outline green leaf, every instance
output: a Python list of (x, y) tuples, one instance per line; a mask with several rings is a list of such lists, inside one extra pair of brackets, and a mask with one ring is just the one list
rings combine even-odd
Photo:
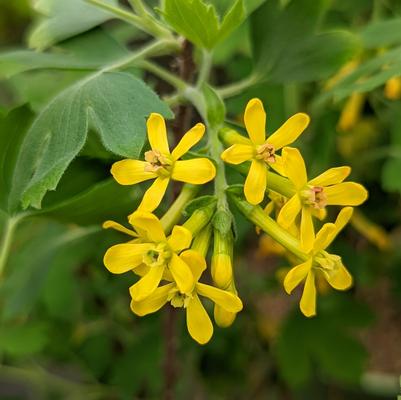
[(34, 354), (40, 352), (44, 347), (48, 341), (47, 328), (43, 323), (35, 322), (36, 323), (31, 323), (19, 325), (10, 325), (0, 324), (0, 351), (12, 356), (24, 356)]
[(95, 69), (103, 66), (127, 55), (128, 51), (110, 36), (101, 29), (97, 29), (64, 42), (54, 50), (50, 52), (41, 52), (30, 50), (19, 50), (0, 54), (0, 77), (4, 77), (8, 78), (16, 74), (30, 70), (41, 69)]
[[(167, 117), (171, 117), (171, 111), (156, 95), (153, 91), (141, 81), (126, 73), (105, 73), (99, 72), (81, 81), (59, 94), (42, 112), (34, 122), (26, 136), (18, 158), (13, 188), (11, 195), (14, 206), (21, 199), (24, 208), (31, 206), (40, 208), (42, 199), (47, 191), (55, 189), (63, 173), (85, 144), (88, 129), (91, 125), (99, 135), (104, 146), (110, 151), (123, 157), (134, 158), (138, 156), (144, 144), (146, 135), (145, 118), (152, 112), (158, 112)], [(34, 166), (34, 174), (27, 172)]]
[[(86, 31), (104, 22), (113, 17), (112, 15), (102, 10), (87, 3), (83, 0), (70, 0), (66, 1), (50, 0), (39, 0), (35, 2), (35, 10), (43, 16), (29, 36), (29, 47), (42, 50), (49, 47), (53, 44)], [(117, 0), (103, 0), (111, 4), (117, 4)]]
[(123, 186), (116, 183), (114, 179), (111, 178), (96, 184), (85, 191), (65, 200), (54, 206), (49, 208), (45, 208), (37, 214), (56, 219), (63, 222), (74, 223), (81, 225), (99, 224), (108, 219), (122, 219), (135, 209), (136, 203), (137, 205), (144, 192), (140, 188)]
[(224, 123), (226, 111), (224, 102), (215, 90), (205, 83), (202, 88), (202, 92), (204, 97), (207, 117), (209, 124), (213, 127), (217, 127)]
[(268, 81), (274, 83), (297, 82), (305, 82), (325, 79), (333, 74), (353, 56), (358, 49), (359, 43), (356, 36), (344, 31), (333, 32), (325, 33), (307, 38), (303, 41), (299, 41), (298, 46), (292, 52), (284, 53), (279, 61), (266, 77)]
[(180, 34), (198, 46), (210, 50), (220, 41), (226, 37), (241, 24), (245, 17), (245, 13), (243, 0), (236, 0), (232, 7), (228, 10), (220, 23), (215, 7), (211, 4), (207, 4), (201, 0), (165, 0), (162, 12), (166, 21)]
[(395, 45), (401, 43), (401, 18), (390, 19), (371, 23), (366, 26), (361, 30), (360, 35), (363, 42), (364, 47), (368, 49), (371, 48), (383, 48)]
[[(401, 164), (401, 157), (399, 158), (391, 158), (387, 159), (383, 166), (382, 171), (382, 185), (383, 189), (389, 192), (401, 192), (401, 182), (400, 178)], [(401, 147), (399, 150), (401, 154)]]
[(347, 97), (354, 92), (365, 92), (370, 91), (383, 84), (389, 79), (395, 76), (399, 76), (401, 68), (401, 47), (397, 47), (387, 52), (370, 59), (360, 65), (341, 80), (327, 92), (320, 96), (317, 102), (321, 102), (332, 96), (338, 101), (339, 101)]
[[(0, 155), (0, 208), (6, 212), (10, 212), (11, 206), (9, 202), (9, 196), (13, 183), (18, 155), (20, 151), (22, 143), (32, 121), (33, 115), (27, 107), (24, 106), (11, 111), (6, 117), (0, 118), (0, 146), (1, 150)], [(26, 173), (28, 174), (32, 172), (32, 168), (27, 165)]]
[(252, 15), (251, 24), (253, 55), (255, 66), (254, 72), (261, 81), (267, 81), (275, 83), (296, 82), (303, 82), (327, 78), (353, 56), (359, 48), (357, 38), (346, 32), (332, 32), (320, 34), (316, 33), (318, 24), (327, 7), (327, 0), (312, 2), (305, 0), (292, 1), (287, 7), (282, 8), (279, 0), (273, 0), (265, 3)]

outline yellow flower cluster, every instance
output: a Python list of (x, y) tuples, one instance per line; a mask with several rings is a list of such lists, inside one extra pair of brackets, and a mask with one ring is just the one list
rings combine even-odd
[[(200, 299), (207, 298), (214, 303), (214, 321), (223, 328), (231, 325), (242, 306), (234, 281), (232, 216), (225, 198), (227, 194), (247, 218), (293, 255), (289, 260), (297, 260), (284, 279), (284, 288), (289, 293), (304, 280), (304, 289), (299, 308), (308, 317), (316, 314), (316, 279), (324, 278), (334, 289), (343, 290), (351, 286), (352, 278), (339, 257), (325, 250), (351, 218), (353, 207), (366, 200), (367, 192), (360, 184), (344, 181), (351, 171), (349, 167), (332, 168), (312, 179), (308, 178), (304, 161), (298, 149), (288, 146), (296, 140), (309, 125), (309, 116), (299, 113), (291, 117), (275, 132), (266, 138), (266, 115), (260, 99), (251, 99), (243, 116), (249, 139), (233, 131), (221, 139), (230, 146), (220, 154), (222, 160), (213, 160), (222, 167), (225, 162), (239, 167), (244, 163), (247, 176), (240, 195), (234, 185), (225, 192), (194, 200), (198, 206), (192, 206), (192, 213), (182, 226), (176, 224), (191, 197), (185, 198), (185, 188), (161, 220), (153, 213), (161, 203), (171, 179), (197, 186), (213, 180), (216, 175), (215, 164), (208, 158), (180, 159), (201, 140), (205, 132), (205, 125), (198, 123), (184, 135), (174, 150), (170, 151), (164, 119), (160, 114), (151, 114), (147, 122), (148, 137), (151, 149), (144, 154), (144, 160), (122, 160), (113, 164), (111, 172), (116, 181), (123, 185), (132, 185), (152, 179), (155, 179), (145, 193), (138, 209), (127, 218), (132, 228), (128, 228), (113, 221), (106, 221), (103, 227), (115, 229), (130, 236), (130, 241), (110, 247), (104, 257), (104, 264), (110, 272), (117, 274), (132, 272), (139, 278), (130, 288), (131, 308), (135, 314), (142, 316), (155, 312), (168, 303), (173, 307), (186, 309), (187, 329), (194, 340), (201, 344), (207, 343), (213, 335), (213, 324)], [(325, 223), (316, 234), (314, 218), (325, 219), (328, 205), (344, 206), (334, 223)], [(213, 286), (199, 281), (207, 267), (206, 258), (212, 236), (213, 240), (210, 274)], [(259, 205), (269, 198), (264, 209)], [(269, 216), (275, 210), (276, 220)]]
[[(242, 303), (234, 290), (212, 286), (199, 281), (206, 266), (205, 257), (212, 231), (207, 227), (200, 229), (210, 221), (206, 216), (198, 220), (188, 221), (187, 226), (175, 225), (167, 237), (161, 221), (152, 212), (159, 206), (166, 191), (170, 179), (197, 185), (206, 183), (213, 179), (216, 173), (214, 164), (207, 158), (179, 159), (203, 138), (205, 130), (204, 124), (199, 123), (186, 133), (172, 152), (170, 153), (165, 122), (161, 115), (152, 113), (147, 121), (147, 131), (151, 150), (145, 152), (144, 160), (124, 159), (113, 164), (111, 172), (116, 181), (123, 185), (131, 185), (152, 179), (156, 179), (145, 193), (137, 210), (128, 217), (132, 230), (113, 221), (105, 221), (104, 228), (112, 228), (131, 236), (132, 240), (122, 244), (115, 245), (108, 249), (104, 257), (104, 264), (111, 273), (119, 274), (131, 271), (139, 277), (138, 281), (130, 287), (131, 309), (136, 315), (143, 316), (157, 311), (167, 303), (176, 308), (185, 308), (187, 327), (191, 337), (201, 344), (207, 343), (213, 335), (213, 325), (199, 297), (206, 297), (215, 303), (215, 320), (221, 326), (228, 326), (226, 315), (234, 315), (242, 309)], [(215, 260), (212, 265), (221, 265)]]
[[(307, 316), (316, 315), (316, 300), (315, 275), (322, 274), (333, 288), (343, 290), (351, 287), (352, 279), (338, 256), (327, 253), (325, 249), (349, 220), (352, 214), (352, 207), (346, 207), (340, 212), (335, 223), (326, 223), (316, 235), (313, 218), (325, 219), (326, 215), (326, 207), (330, 205), (345, 206), (358, 206), (367, 199), (367, 190), (361, 185), (354, 182), (343, 182), (352, 170), (348, 167), (331, 168), (313, 179), (308, 179), (304, 161), (298, 149), (287, 146), (295, 141), (308, 126), (309, 118), (306, 114), (298, 113), (291, 117), (275, 132), (266, 139), (265, 133), (266, 115), (262, 102), (258, 99), (253, 99), (248, 102), (244, 116), (244, 122), (249, 138), (239, 135), (231, 135), (231, 146), (224, 151), (221, 157), (225, 162), (236, 165), (247, 161), (251, 163), (244, 187), (244, 194), (247, 201), (254, 206), (263, 202), (267, 191), (272, 201), (267, 204), (266, 211), (272, 212), (272, 205), (279, 205), (277, 223), (300, 242), (296, 244), (301, 253), (297, 256), (305, 262), (296, 266), (289, 272), (283, 283), (288, 294), (305, 279), (304, 292), (300, 304), (302, 312)], [(283, 194), (269, 188), (269, 171), (270, 167), (285, 178), (282, 182)], [(288, 248), (287, 242), (283, 238), (277, 242)], [(271, 230), (279, 229), (273, 227), (266, 232), (272, 236)], [(275, 153), (281, 149), (281, 154)], [(279, 196), (281, 201), (277, 202)]]

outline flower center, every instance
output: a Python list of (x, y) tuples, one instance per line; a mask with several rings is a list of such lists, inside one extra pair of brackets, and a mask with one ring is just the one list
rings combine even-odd
[(301, 197), (303, 201), (304, 204), (309, 205), (316, 209), (323, 209), (327, 204), (327, 197), (325, 193), (324, 192), (324, 188), (320, 186), (310, 186), (305, 189), (301, 191)]
[(268, 143), (266, 143), (259, 146), (256, 151), (256, 159), (260, 159), (268, 163), (275, 163), (276, 161), (275, 154), (275, 150), (274, 146)]
[(144, 167), (146, 172), (154, 172), (161, 176), (166, 176), (170, 175), (170, 171), (172, 164), (172, 160), (167, 156), (163, 155), (160, 151), (156, 150), (151, 150), (146, 152), (145, 153), (145, 160), (148, 164)]
[(167, 262), (171, 257), (171, 251), (167, 243), (159, 243), (152, 249), (147, 252), (143, 257), (143, 263), (149, 266), (159, 266), (167, 263)]
[(189, 305), (188, 304), (192, 297), (191, 295), (184, 294), (178, 291), (178, 289), (172, 289), (169, 294), (168, 297), (168, 301), (170, 301), (171, 305), (176, 308), (185, 308)]

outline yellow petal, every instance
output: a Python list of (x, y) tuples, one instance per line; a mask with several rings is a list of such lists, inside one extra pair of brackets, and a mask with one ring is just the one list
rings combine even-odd
[(135, 227), (137, 231), (145, 234), (147, 239), (152, 242), (156, 243), (166, 241), (166, 237), (161, 223), (159, 219), (155, 215), (148, 212), (141, 211), (137, 211), (130, 215), (129, 221), (131, 225)]
[(173, 168), (171, 176), (173, 180), (194, 184), (202, 184), (206, 183), (210, 181), (214, 178), (216, 174), (216, 170), (214, 164), (209, 159), (205, 158), (196, 158), (190, 160), (176, 161)]
[(124, 244), (118, 244), (111, 247), (107, 250), (104, 256), (103, 260), (106, 267), (109, 271), (115, 274), (121, 274), (133, 269), (142, 263), (144, 254), (153, 248), (153, 245), (148, 243), (132, 244), (126, 243)]
[(222, 160), (228, 163), (236, 165), (244, 162), (253, 158), (254, 150), (253, 146), (244, 144), (234, 144), (225, 150), (221, 155)]
[(313, 208), (312, 211), (312, 215), (321, 221), (323, 221), (327, 216), (327, 209), (325, 208), (318, 208), (320, 209)]
[(190, 269), (191, 270), (194, 281), (197, 282), (206, 268), (207, 267), (205, 259), (199, 252), (191, 249), (182, 252), (179, 257), (187, 264)]
[(244, 187), (244, 191), (246, 199), (248, 202), (255, 205), (260, 203), (264, 198), (266, 187), (267, 167), (263, 161), (257, 160), (253, 160), (246, 179)]
[(301, 134), (305, 130), (309, 123), (310, 119), (308, 115), (303, 113), (297, 113), (291, 117), (278, 129), (269, 137), (267, 138), (266, 142), (272, 144), (276, 150), (294, 142)]
[(288, 200), (281, 209), (277, 218), (278, 224), (287, 229), (289, 227), (293, 224), (296, 218), (302, 209), (302, 205), (298, 194), (296, 194)]
[(327, 197), (327, 205), (333, 205), (356, 206), (361, 204), (368, 198), (368, 193), (366, 189), (361, 185), (357, 183), (353, 182), (345, 182), (324, 188), (324, 192)]
[(173, 253), (172, 257), (168, 265), (170, 271), (177, 286), (181, 293), (189, 293), (193, 290), (194, 284), (194, 279), (191, 271), (189, 267), (184, 260), (177, 255), (178, 254)]
[(213, 334), (213, 326), (211, 321), (198, 296), (195, 293), (194, 296), (190, 301), (187, 307), (186, 312), (187, 327), (188, 331), (192, 338), (200, 344), (204, 344), (208, 342), (211, 338)]
[(312, 266), (312, 258), (305, 262), (294, 267), (289, 271), (285, 277), (284, 281), (284, 285), (285, 291), (289, 294), (304, 280), (310, 270)]
[(343, 166), (341, 167), (331, 168), (321, 174), (308, 182), (310, 185), (317, 186), (327, 186), (340, 183), (347, 177), (348, 177), (351, 171), (351, 168), (347, 166)]
[(149, 188), (145, 193), (139, 206), (138, 205), (138, 210), (153, 212), (160, 204), (165, 194), (170, 179), (165, 177), (158, 177)]
[(133, 300), (137, 302), (141, 301), (146, 298), (154, 292), (158, 286), (162, 278), (163, 273), (166, 265), (158, 265), (156, 266), (151, 266), (148, 273), (143, 276), (140, 280), (130, 287), (130, 294)]
[(139, 183), (150, 179), (154, 179), (157, 175), (154, 173), (145, 171), (145, 167), (149, 164), (147, 162), (136, 160), (125, 159), (114, 163), (111, 168), (111, 173), (116, 181), (122, 185), (131, 185)]
[(302, 156), (298, 149), (290, 147), (285, 147), (282, 151), (283, 162), (286, 175), (298, 190), (302, 189), (307, 183), (307, 176), (305, 164)]
[(307, 317), (311, 317), (316, 315), (316, 295), (315, 278), (313, 270), (311, 269), (308, 274), (306, 280), (302, 296), (300, 303), (300, 308), (303, 314)]
[(276, 154), (275, 157), (275, 162), (269, 164), (270, 167), (279, 174), (283, 176), (286, 176), (286, 174), (283, 157)]
[(147, 121), (147, 132), (149, 141), (152, 149), (160, 152), (166, 154), (170, 154), (167, 136), (167, 132), (165, 123), (164, 119), (160, 114), (156, 113), (152, 113), (149, 117)]
[(198, 123), (187, 132), (184, 135), (171, 154), (174, 160), (176, 160), (186, 153), (195, 145), (201, 140), (205, 132), (205, 127), (202, 123)]
[(332, 236), (336, 230), (336, 228), (335, 224), (331, 223), (327, 223), (323, 225), (323, 226), (319, 231), (316, 236), (313, 247), (314, 251), (318, 251), (323, 250), (332, 242)]
[(225, 310), (231, 312), (237, 313), (242, 310), (243, 307), (242, 302), (239, 297), (230, 292), (208, 285), (198, 282), (196, 285), (196, 289), (197, 293), (203, 296), (208, 298), (221, 307)]
[(314, 227), (310, 207), (303, 207), (302, 210), (300, 234), (301, 247), (305, 252), (309, 252), (313, 247), (315, 236)]
[(326, 247), (331, 243), (333, 242), (335, 238), (338, 234), (345, 226), (348, 223), (352, 216), (353, 212), (353, 208), (351, 207), (344, 207), (340, 212), (337, 217), (335, 222), (334, 223), (335, 229), (330, 232), (327, 239), (327, 243)]
[(189, 248), (192, 240), (192, 233), (186, 228), (185, 227), (176, 225), (177, 226), (174, 226), (171, 234), (169, 238), (168, 237), (168, 242), (173, 251), (178, 252), (183, 251), (181, 250)]
[(262, 103), (259, 99), (255, 98), (249, 101), (246, 107), (244, 115), (244, 122), (249, 136), (252, 142), (259, 145), (263, 144), (265, 140), (266, 118), (266, 114)]
[(219, 327), (226, 328), (232, 325), (236, 317), (236, 313), (229, 312), (225, 310), (221, 307), (217, 305), (215, 305), (214, 310), (214, 319), (216, 323)]
[(345, 290), (351, 287), (353, 282), (353, 278), (349, 272), (342, 263), (339, 267), (331, 271), (322, 270), (327, 281), (334, 289), (341, 290)]
[(131, 309), (135, 314), (139, 316), (143, 316), (158, 311), (168, 300), (168, 295), (171, 290), (174, 286), (174, 282), (166, 285), (159, 287), (149, 296), (143, 300), (139, 302), (132, 300), (131, 303)]
[(104, 229), (108, 229), (110, 228), (129, 235), (135, 237), (139, 236), (137, 234), (137, 233), (130, 229), (129, 229), (122, 225), (114, 221), (108, 220), (104, 222), (102, 226)]

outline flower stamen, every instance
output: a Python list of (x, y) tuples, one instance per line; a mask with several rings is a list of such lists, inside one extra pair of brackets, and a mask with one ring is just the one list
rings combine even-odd
[(151, 150), (146, 152), (145, 153), (145, 160), (148, 164), (144, 167), (146, 172), (154, 172), (160, 175), (164, 175), (166, 176), (170, 174), (170, 170), (172, 163), (170, 159), (157, 150)]
[(324, 192), (324, 188), (320, 186), (308, 186), (307, 188), (300, 193), (304, 204), (309, 205), (314, 208), (317, 209), (323, 209), (327, 204), (327, 197), (325, 193)]
[(274, 146), (268, 143), (264, 143), (258, 147), (256, 151), (257, 153), (255, 158), (258, 159), (262, 160), (268, 163), (276, 163), (275, 150)]

